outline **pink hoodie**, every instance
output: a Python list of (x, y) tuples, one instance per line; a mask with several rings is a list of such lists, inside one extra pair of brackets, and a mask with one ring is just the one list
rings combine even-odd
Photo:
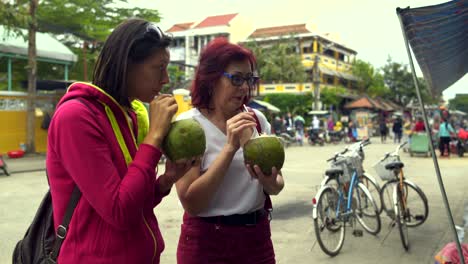
[[(159, 263), (160, 255), (164, 248), (164, 244), (153, 209), (167, 193), (163, 194), (159, 192), (155, 169), (162, 153), (151, 145), (141, 144), (137, 150), (122, 108), (109, 96), (89, 84), (76, 83), (71, 85), (68, 91), (59, 103), (49, 128), (47, 159), (46, 163), (53, 203), (55, 229), (61, 223), (75, 183), (82, 192), (82, 196), (76, 208), (69, 226), (67, 236), (62, 246), (58, 260), (59, 264), (72, 263)], [(102, 104), (98, 100), (109, 106), (114, 113), (129, 151), (133, 159), (128, 168)], [(138, 134), (135, 114), (131, 113), (134, 135)], [(75, 99), (80, 98), (85, 104)]]

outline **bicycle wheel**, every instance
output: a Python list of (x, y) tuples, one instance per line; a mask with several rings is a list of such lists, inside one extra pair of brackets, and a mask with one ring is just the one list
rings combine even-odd
[(353, 196), (352, 207), (354, 211), (354, 214), (358, 221), (365, 230), (369, 233), (375, 235), (379, 233), (381, 228), (381, 221), (377, 206), (374, 201), (372, 197), (367, 189), (362, 183), (358, 183), (357, 188), (353, 192)]
[(395, 215), (393, 197), (393, 190), (394, 185), (396, 185), (398, 181), (396, 180), (390, 180), (392, 181), (387, 181), (382, 187), (380, 190), (380, 199), (382, 203), (382, 205), (380, 213), (385, 212), (389, 218), (393, 220), (395, 219)]
[[(343, 246), (345, 235), (345, 224), (337, 218), (337, 210), (339, 198), (339, 194), (334, 188), (327, 186), (323, 190), (319, 195), (316, 202), (313, 215), (315, 232), (317, 240), (322, 250), (328, 255), (333, 257), (337, 255)], [(342, 212), (341, 208), (339, 212)]]
[(377, 207), (379, 214), (382, 212), (382, 203), (380, 195), (380, 188), (377, 183), (374, 177), (367, 173), (364, 173), (359, 179), (360, 182), (367, 188), (371, 195)]
[(407, 217), (405, 212), (404, 199), (404, 189), (403, 187), (403, 191), (398, 184), (394, 186), (394, 196), (393, 194), (395, 201), (395, 218), (397, 226), (398, 227), (401, 240), (404, 249), (407, 251), (409, 250), (409, 239), (407, 222), (406, 221)]
[[(406, 223), (408, 227), (415, 227), (420, 225), (424, 223), (428, 216), (429, 212), (428, 201), (426, 196), (422, 190), (416, 185), (408, 180), (404, 180), (403, 185), (404, 185), (403, 192), (405, 198), (406, 210)], [(394, 220), (394, 210), (391, 205), (393, 198), (391, 197), (392, 189), (388, 186), (393, 186), (398, 184), (398, 180), (393, 180), (384, 184), (381, 190), (381, 198), (384, 210), (386, 211), (390, 218)]]

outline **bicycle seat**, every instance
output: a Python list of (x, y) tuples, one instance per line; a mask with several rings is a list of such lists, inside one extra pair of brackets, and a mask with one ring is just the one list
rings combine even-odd
[(343, 170), (339, 168), (332, 168), (327, 170), (326, 169), (325, 175), (329, 176), (330, 177), (341, 175), (343, 174)]
[(385, 164), (385, 169), (390, 170), (400, 169), (404, 167), (404, 164), (401, 162), (396, 161), (398, 162), (393, 162), (386, 165)]

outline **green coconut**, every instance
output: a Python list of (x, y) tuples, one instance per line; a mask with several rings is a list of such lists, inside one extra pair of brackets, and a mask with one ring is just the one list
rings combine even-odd
[(266, 175), (272, 175), (272, 167), (274, 167), (278, 170), (280, 170), (284, 164), (285, 156), (284, 148), (279, 138), (275, 136), (261, 136), (248, 140), (243, 148), (244, 153), (244, 157), (245, 163), (251, 165), (251, 166), (256, 165), (260, 166), (262, 172)]
[(204, 131), (200, 124), (193, 119), (186, 119), (173, 122), (162, 144), (162, 148), (167, 158), (173, 162), (182, 162), (203, 156), (206, 148), (206, 141)]

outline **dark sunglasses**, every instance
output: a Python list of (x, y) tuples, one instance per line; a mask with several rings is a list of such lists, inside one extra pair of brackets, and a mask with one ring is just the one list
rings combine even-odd
[(153, 23), (148, 23), (145, 30), (142, 35), (139, 39), (147, 39), (158, 40), (162, 39), (163, 35), (163, 33), (161, 29)]
[(238, 87), (242, 86), (245, 83), (243, 82), (247, 82), (247, 85), (251, 88), (257, 85), (259, 80), (259, 78), (258, 76), (254, 76), (244, 77), (242, 75), (238, 74), (232, 74), (225, 72), (222, 75), (230, 79), (232, 85)]

